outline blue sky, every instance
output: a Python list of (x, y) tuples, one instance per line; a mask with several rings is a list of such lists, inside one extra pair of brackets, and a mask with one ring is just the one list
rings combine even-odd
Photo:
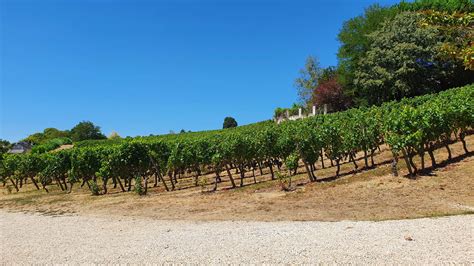
[(399, 2), (390, 0), (262, 1), (210, 1), (113, 1), (109, 0), (59, 1), (0, 0), (0, 101), (0, 138), (15, 141), (48, 127), (70, 129), (81, 120), (89, 120), (100, 126), (105, 134), (115, 131), (124, 136), (162, 134), (183, 129), (195, 131), (220, 128), (225, 116), (234, 116), (240, 125), (272, 118), (274, 108), (290, 106), (296, 99), (294, 81), (308, 54), (320, 58), (322, 66), (337, 65), (336, 53), (338, 48), (337, 34), (344, 21), (359, 14), (372, 3), (387, 5)]

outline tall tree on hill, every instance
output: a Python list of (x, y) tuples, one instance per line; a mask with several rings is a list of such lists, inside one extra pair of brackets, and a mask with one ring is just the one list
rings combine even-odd
[(305, 67), (299, 71), (300, 75), (295, 81), (295, 85), (297, 89), (299, 103), (304, 106), (308, 105), (311, 101), (312, 94), (314, 90), (318, 84), (318, 80), (321, 75), (322, 69), (320, 66), (319, 62), (315, 57), (309, 56), (306, 60)]
[(46, 128), (41, 132), (35, 133), (30, 135), (26, 138), (23, 140), (34, 144), (43, 144), (53, 139), (69, 137), (70, 132), (67, 130), (61, 130), (54, 128)]
[(359, 61), (364, 58), (367, 52), (370, 49), (371, 41), (368, 36), (375, 31), (380, 29), (384, 21), (390, 20), (396, 15), (397, 11), (395, 8), (386, 8), (376, 4), (368, 7), (365, 11), (364, 14), (353, 18), (345, 22), (344, 23), (341, 30), (338, 35), (338, 38), (341, 44), (337, 55), (339, 60), (338, 71), (339, 76), (338, 80), (343, 85), (345, 92), (348, 96), (355, 97), (357, 96), (354, 86), (355, 72), (357, 69)]
[(224, 130), (226, 128), (230, 128), (237, 127), (238, 125), (237, 121), (232, 117), (227, 117), (224, 119), (223, 126)]
[(439, 60), (438, 53), (442, 38), (436, 29), (431, 27), (419, 27), (421, 16), (415, 13), (401, 13), (395, 17), (393, 21), (384, 23), (383, 27), (369, 36), (371, 43), (370, 49), (366, 54), (365, 59), (360, 61), (356, 72), (354, 84), (358, 91), (369, 104), (378, 104), (391, 100), (398, 100), (405, 97), (410, 97), (440, 90), (444, 80), (449, 79), (453, 71), (453, 63)]
[(95, 126), (92, 122), (88, 121), (83, 121), (79, 123), (76, 126), (71, 129), (71, 139), (76, 142), (77, 141), (87, 140), (98, 139), (105, 139), (106, 137), (100, 130), (100, 126)]
[(312, 99), (314, 106), (322, 106), (327, 105), (330, 111), (341, 111), (347, 109), (351, 104), (350, 99), (344, 94), (343, 89), (337, 80), (336, 75), (327, 80), (322, 81), (314, 91)]

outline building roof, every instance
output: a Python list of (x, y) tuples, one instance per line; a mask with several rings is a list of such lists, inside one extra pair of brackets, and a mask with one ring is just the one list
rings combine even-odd
[(14, 143), (11, 148), (8, 152), (8, 153), (12, 153), (14, 154), (19, 153), (23, 153), (27, 151), (31, 150), (32, 146), (30, 143), (23, 141), (22, 142)]

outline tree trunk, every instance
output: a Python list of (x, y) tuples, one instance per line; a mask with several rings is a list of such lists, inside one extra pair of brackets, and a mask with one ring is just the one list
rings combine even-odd
[(364, 158), (365, 168), (369, 168), (368, 161), (368, 157), (367, 150), (364, 149)]
[(322, 169), (325, 169), (324, 160), (323, 148), (322, 150), (321, 148), (321, 155), (320, 153), (321, 161)]
[(103, 192), (104, 190), (103, 194), (107, 194), (108, 190), (107, 192), (107, 186), (108, 178), (103, 178)]
[(68, 192), (68, 194), (72, 192), (72, 188), (74, 183), (72, 182), (71, 181), (67, 194)]
[(339, 177), (340, 167), (340, 159), (336, 159), (337, 170), (336, 171), (336, 177)]
[(358, 166), (356, 162), (352, 153), (350, 153), (349, 157), (350, 155), (350, 162), (351, 160), (354, 165), (356, 171), (358, 168)]
[(218, 184), (218, 180), (220, 179), (219, 171), (215, 171), (215, 179), (214, 186), (212, 191), (216, 191), (217, 189)]
[(63, 181), (63, 184), (64, 186), (66, 192), (68, 188), (66, 181), (66, 179), (64, 178), (60, 179)]
[(159, 182), (158, 177), (158, 176), (155, 172), (154, 177), (154, 183), (153, 187), (157, 187), (158, 185), (158, 180)]
[(445, 143), (445, 148), (447, 149), (448, 155), (448, 160), (452, 160), (452, 154), (450, 149), (447, 143)]
[(402, 150), (403, 156), (407, 166), (407, 168), (409, 172), (409, 176), (412, 177), (414, 176), (413, 170), (412, 169), (411, 164), (409, 160), (408, 155), (405, 149), (403, 147)]
[(171, 183), (172, 189), (170, 190), (175, 190), (175, 186), (172, 175), (172, 172), (168, 172), (168, 175)]
[(316, 166), (316, 161), (312, 166), (311, 168), (312, 174), (314, 181), (317, 181), (317, 177), (315, 173), (316, 169), (317, 169)]
[(393, 176), (397, 177), (398, 175), (398, 171), (397, 167), (398, 161), (398, 156), (397, 154), (393, 154), (393, 159), (391, 164), (391, 168)]
[(169, 191), (169, 189), (164, 178), (158, 170), (157, 174), (158, 176), (158, 180), (159, 178), (162, 182), (164, 186), (166, 191)]
[(124, 192), (126, 191), (124, 187), (120, 178), (121, 177), (117, 177), (116, 180), (120, 187), (123, 193)]
[(244, 167), (242, 166), (241, 165), (239, 169), (240, 173), (240, 187), (243, 187), (244, 183), (243, 185), (243, 180), (245, 176)]
[(48, 189), (47, 189), (45, 184), (43, 183), (42, 182), (42, 186), (44, 190), (48, 193), (49, 193)]
[(413, 156), (409, 155), (409, 162), (411, 163), (414, 173), (415, 176), (418, 172), (418, 170), (414, 162), (413, 161)]
[(273, 169), (273, 165), (270, 161), (269, 164), (269, 168), (271, 176), (271, 180), (275, 180), (274, 172)]
[(199, 178), (200, 174), (200, 170), (198, 170), (197, 169), (196, 174), (194, 178), (194, 182), (195, 186), (198, 186)]
[(56, 182), (59, 186), (62, 191), (64, 191), (64, 188), (62, 184), (58, 178), (55, 178)]
[(12, 183), (16, 190), (16, 192), (19, 192), (19, 189), (17, 185), (13, 180), (14, 179), (10, 179), (11, 183)]
[(127, 177), (127, 183), (128, 181), (127, 185), (128, 185), (127, 191), (130, 192), (131, 190), (132, 183), (131, 185), (132, 181), (132, 178), (131, 177)]
[(433, 151), (434, 147), (432, 146), (431, 145), (428, 149), (428, 153), (430, 157), (432, 165), (432, 169), (433, 168), (437, 167), (437, 165), (434, 155)]
[(236, 187), (234, 179), (229, 168), (227, 164), (225, 164), (225, 166), (227, 173), (232, 185), (232, 188), (235, 188)]
[(30, 176), (30, 178), (32, 182), (37, 189), (38, 191), (40, 189), (37, 183), (34, 178), (35, 177)]
[(263, 171), (261, 165), (261, 164), (259, 161), (257, 164), (259, 169), (260, 175), (263, 176)]
[(252, 167), (252, 171), (254, 182), (255, 185), (257, 183), (256, 178), (255, 171), (254, 167)]
[(421, 161), (421, 170), (424, 171), (425, 169), (425, 165), (424, 156), (425, 152), (423, 147), (419, 150), (419, 154)]
[(177, 175), (177, 171), (174, 171), (173, 177), (174, 179), (175, 184), (179, 183), (178, 182)]
[(314, 182), (314, 177), (313, 179), (312, 173), (307, 163), (305, 163), (307, 162), (303, 160), (304, 165), (308, 175), (310, 182)]
[(462, 143), (463, 148), (466, 154), (470, 153), (469, 152), (467, 148), (467, 145), (465, 139), (465, 133), (463, 132), (462, 131), (459, 135), (460, 139)]

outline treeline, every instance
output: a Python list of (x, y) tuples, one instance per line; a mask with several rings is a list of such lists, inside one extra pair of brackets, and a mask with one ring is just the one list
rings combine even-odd
[[(352, 18), (344, 23), (337, 37), (340, 43), (337, 66), (322, 68), (316, 57), (309, 57), (295, 82), (301, 106), (327, 105), (330, 111), (339, 111), (355, 107), (379, 105), (385, 102), (437, 92), (474, 83), (474, 3), (470, 0), (416, 0), (412, 2), (404, 2), (391, 6), (372, 5), (367, 8), (362, 15)], [(278, 109), (274, 112), (276, 117), (283, 114), (285, 110)]]
[[(255, 181), (255, 170), (267, 168), (273, 180), (276, 176), (275, 171), (283, 167), (293, 174), (301, 162), (304, 166), (310, 181), (317, 181), (316, 162), (326, 157), (336, 166), (336, 176), (339, 175), (341, 161), (348, 160), (358, 168), (355, 156), (359, 152), (363, 153), (364, 167), (374, 167), (373, 155), (382, 143), (388, 144), (392, 152), (394, 165), (393, 170), (396, 175), (398, 158), (402, 156), (412, 177), (425, 168), (424, 155), (428, 154), (434, 168), (437, 164), (433, 151), (438, 148), (446, 148), (451, 157), (450, 144), (456, 140), (462, 141), (465, 153), (469, 152), (464, 137), (471, 132), (474, 124), (474, 84), (468, 86), (447, 91), (384, 104), (379, 107), (361, 108), (294, 121), (288, 121), (278, 125), (270, 121), (229, 129), (129, 139), (86, 141), (72, 149), (40, 154), (4, 155), (1, 163), (0, 174), (4, 183), (10, 183), (18, 191), (24, 182), (31, 181), (37, 188), (46, 190), (54, 182), (64, 190), (71, 191), (75, 183), (89, 186), (93, 194), (107, 193), (110, 182), (123, 191), (135, 190), (138, 194), (146, 194), (151, 179), (156, 187), (159, 183), (167, 190), (174, 190), (182, 176), (194, 178), (194, 184), (198, 185), (200, 176), (211, 173), (215, 175), (214, 190), (225, 175), (233, 188), (244, 184), (245, 173), (251, 171)], [(421, 165), (417, 166), (412, 159), (416, 156), (421, 156)]]
[(76, 142), (85, 140), (106, 139), (106, 136), (101, 132), (100, 127), (95, 125), (89, 121), (82, 121), (69, 130), (61, 130), (54, 128), (47, 128), (42, 132), (35, 133), (30, 135), (22, 141), (25, 141), (35, 145), (48, 145), (50, 146), (60, 142), (64, 144), (71, 144), (67, 142)]

